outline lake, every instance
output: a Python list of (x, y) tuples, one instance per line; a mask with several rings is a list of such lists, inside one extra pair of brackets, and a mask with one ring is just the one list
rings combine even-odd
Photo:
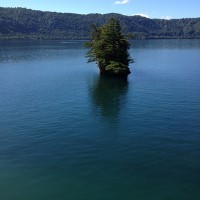
[(95, 63), (87, 63), (85, 56), (87, 49), (84, 48), (84, 41), (0, 41), (0, 200), (53, 200), (57, 199), (78, 200), (194, 200), (200, 199), (200, 40), (142, 40), (140, 41), (131, 41), (130, 53), (134, 60), (130, 67), (132, 72), (126, 81), (99, 77), (98, 69)]

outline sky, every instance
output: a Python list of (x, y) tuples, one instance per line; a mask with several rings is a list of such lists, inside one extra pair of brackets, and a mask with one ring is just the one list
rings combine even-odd
[(134, 15), (140, 15), (145, 16), (151, 18), (164, 18), (162, 19), (187, 18), (200, 17), (200, 0), (0, 0), (0, 7), (19, 7), (28, 8), (36, 10), (49, 11), (53, 11), (67, 13), (77, 13), (82, 14), (95, 13), (99, 13), (103, 14), (108, 13), (118, 13), (129, 16)]

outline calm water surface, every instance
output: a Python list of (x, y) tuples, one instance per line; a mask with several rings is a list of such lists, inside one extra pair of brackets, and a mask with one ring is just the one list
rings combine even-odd
[(100, 78), (95, 63), (87, 64), (85, 56), (86, 50), (83, 45), (83, 41), (0, 41), (0, 200), (54, 200), (58, 199), (77, 200), (194, 200), (200, 199), (200, 40), (148, 40), (146, 41), (134, 41), (130, 52), (135, 61), (131, 66), (132, 73), (129, 77), (127, 82)]

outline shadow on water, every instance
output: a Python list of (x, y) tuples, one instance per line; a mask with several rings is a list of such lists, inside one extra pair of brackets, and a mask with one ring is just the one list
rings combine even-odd
[(97, 111), (101, 116), (105, 117), (114, 118), (118, 118), (119, 113), (122, 106), (123, 106), (128, 89), (128, 80), (126, 79), (120, 79), (108, 77), (100, 76), (98, 76), (95, 80), (91, 90), (91, 95), (93, 103), (95, 107), (95, 112)]

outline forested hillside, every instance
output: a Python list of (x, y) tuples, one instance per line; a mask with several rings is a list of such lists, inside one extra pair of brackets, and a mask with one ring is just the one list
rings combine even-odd
[(0, 8), (0, 39), (9, 39), (7, 38), (19, 39), (87, 39), (89, 36), (91, 25), (94, 24), (98, 26), (105, 24), (109, 18), (113, 17), (119, 19), (126, 33), (132, 33), (135, 38), (143, 39), (156, 38), (200, 38), (200, 18), (176, 19), (169, 20), (155, 19), (151, 19), (143, 17), (137, 16), (126, 16), (118, 14), (91, 14), (85, 15), (66, 13), (47, 12), (37, 11), (32, 10), (23, 8)]

